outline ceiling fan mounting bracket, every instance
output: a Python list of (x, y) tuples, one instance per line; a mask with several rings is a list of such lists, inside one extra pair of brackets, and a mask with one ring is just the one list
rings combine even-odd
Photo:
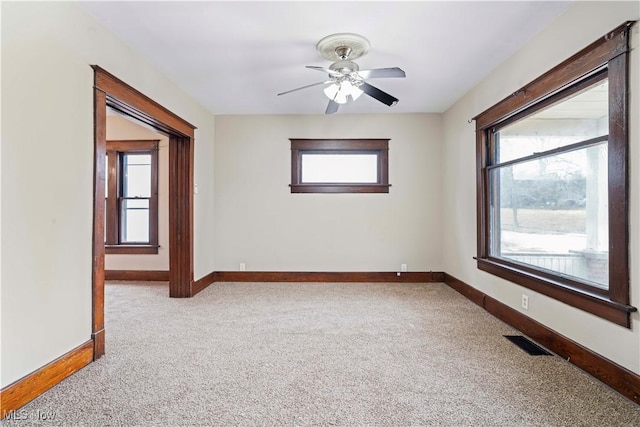
[(350, 55), (352, 51), (353, 50), (349, 47), (345, 46), (340, 46), (335, 49), (336, 56), (337, 56), (342, 60), (346, 60)]
[(316, 48), (322, 57), (332, 62), (356, 59), (364, 55), (368, 52), (370, 45), (369, 41), (365, 37), (352, 33), (337, 33), (325, 37), (317, 43)]

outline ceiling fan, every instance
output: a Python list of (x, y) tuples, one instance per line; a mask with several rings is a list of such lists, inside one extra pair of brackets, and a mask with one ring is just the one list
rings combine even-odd
[(306, 68), (327, 73), (330, 79), (280, 93), (278, 96), (315, 86), (325, 85), (324, 92), (329, 101), (325, 114), (332, 114), (337, 112), (340, 104), (345, 104), (356, 99), (364, 93), (389, 106), (397, 105), (398, 99), (368, 83), (364, 80), (375, 78), (402, 78), (406, 77), (405, 71), (397, 67), (364, 70), (360, 70), (358, 65), (352, 61), (364, 55), (369, 51), (370, 44), (367, 39), (359, 35), (351, 33), (337, 33), (323, 38), (317, 43), (316, 49), (324, 58), (333, 62), (328, 68), (316, 66), (306, 66)]

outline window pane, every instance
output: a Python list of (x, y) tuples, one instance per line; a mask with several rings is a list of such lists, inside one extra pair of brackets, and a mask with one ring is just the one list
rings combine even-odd
[(124, 170), (123, 197), (150, 197), (151, 185), (151, 154), (124, 154), (123, 166)]
[(123, 199), (121, 207), (121, 243), (149, 243), (149, 199)]
[(511, 260), (583, 279), (600, 288), (608, 289), (608, 195), (607, 142), (573, 151), (492, 169), (489, 176), (491, 192), (491, 255)]
[(378, 158), (377, 154), (302, 154), (302, 172), (301, 183), (378, 183)]
[(545, 151), (566, 145), (590, 139), (608, 134), (608, 83), (606, 79), (562, 101), (525, 118), (504, 128), (500, 129), (497, 136), (497, 156), (496, 163), (503, 162)]

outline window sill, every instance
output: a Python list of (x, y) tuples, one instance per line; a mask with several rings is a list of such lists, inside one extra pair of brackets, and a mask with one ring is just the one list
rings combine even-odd
[(158, 254), (159, 245), (105, 245), (105, 253), (108, 254)]
[(291, 189), (291, 193), (388, 193), (389, 191), (390, 184), (290, 184)]
[(613, 301), (607, 296), (583, 290), (562, 282), (560, 278), (556, 280), (549, 279), (492, 259), (484, 258), (475, 258), (479, 269), (530, 289), (607, 320), (630, 329), (630, 313), (637, 311), (636, 307)]

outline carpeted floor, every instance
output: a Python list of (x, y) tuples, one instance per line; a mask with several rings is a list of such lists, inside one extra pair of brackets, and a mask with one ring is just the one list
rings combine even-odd
[(87, 426), (307, 426), (407, 426), (412, 425), (467, 426), (640, 426), (640, 407), (556, 356), (530, 356), (502, 336), (519, 334), (443, 284), (319, 283), (224, 283), (213, 285), (191, 299), (169, 299), (167, 285), (114, 283), (107, 286), (106, 323), (108, 354), (21, 409), (22, 420), (6, 420), (3, 426), (52, 425)]

